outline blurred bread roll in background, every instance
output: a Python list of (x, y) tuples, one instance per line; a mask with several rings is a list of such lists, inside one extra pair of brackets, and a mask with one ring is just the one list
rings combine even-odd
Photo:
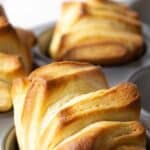
[(66, 60), (85, 61), (90, 62), (95, 64), (108, 65), (115, 65), (119, 64), (126, 63), (138, 57), (143, 54), (144, 48), (144, 41), (143, 37), (142, 32), (141, 22), (139, 18), (139, 14), (123, 4), (118, 3), (107, 0), (94, 0), (76, 1), (72, 1), (64, 2), (62, 6), (60, 19), (57, 21), (52, 41), (50, 45), (49, 52), (50, 56), (56, 60)]
[(21, 60), (18, 56), (2, 53), (0, 51), (0, 112), (4, 112), (10, 110), (12, 107), (11, 89), (11, 83), (13, 79), (20, 77), (25, 77), (27, 74), (25, 70), (24, 66)]
[(18, 28), (12, 27), (14, 26), (10, 24), (8, 19), (2, 6), (0, 6), (0, 112), (4, 112), (10, 110), (12, 106), (12, 100), (10, 92), (11, 90), (12, 80), (13, 80), (20, 77), (25, 77), (32, 69), (32, 54), (31, 49), (36, 43), (36, 38), (34, 34), (29, 30)]

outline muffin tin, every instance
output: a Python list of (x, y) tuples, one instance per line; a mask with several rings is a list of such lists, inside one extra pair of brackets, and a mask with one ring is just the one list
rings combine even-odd
[(4, 140), (4, 142), (2, 146), (2, 149), (5, 150), (18, 150), (17, 142), (15, 133), (15, 129), (13, 128), (12, 127), (6, 136)]
[[(135, 83), (138, 87), (140, 91), (142, 97), (141, 102), (142, 103), (141, 118), (142, 123), (144, 124), (147, 129), (147, 136), (149, 139), (150, 135), (150, 102), (148, 98), (150, 97), (150, 91), (149, 93), (150, 87), (150, 44), (150, 29), (149, 25), (145, 24), (143, 24), (143, 28), (145, 41), (145, 51), (141, 57), (134, 61), (130, 63), (123, 65), (111, 67), (103, 67), (103, 70), (107, 78), (109, 85), (112, 86), (118, 84), (119, 82), (123, 82), (128, 81)], [(35, 53), (39, 58), (38, 65), (43, 65), (48, 63), (52, 61), (48, 56), (46, 56), (39, 51), (37, 50), (36, 49)], [(150, 141), (148, 138), (148, 143), (149, 148), (147, 149), (150, 149)]]
[[(148, 98), (150, 97), (150, 91), (149, 93), (150, 87), (150, 77), (149, 79), (150, 73), (150, 28), (148, 25), (144, 24), (143, 26), (144, 30), (144, 34), (145, 40), (146, 50), (144, 54), (138, 59), (128, 64), (119, 66), (111, 67), (104, 67), (103, 70), (107, 78), (110, 85), (110, 86), (120, 83), (118, 82), (130, 81), (135, 83), (139, 87), (142, 97), (142, 104), (141, 119), (143, 123), (147, 129), (147, 137), (150, 137), (150, 102)], [(0, 122), (1, 120), (0, 129), (0, 137), (1, 150), (17, 150), (16, 143), (15, 132), (13, 128), (12, 130), (13, 122), (13, 116), (12, 112), (7, 112), (9, 113), (0, 114)], [(52, 61), (48, 56), (45, 56), (36, 46), (33, 51), (34, 53), (35, 63), (38, 67), (39, 66), (49, 63)], [(54, 24), (49, 24), (41, 26), (35, 29), (35, 33), (38, 35), (42, 32), (49, 27), (53, 27)], [(150, 149), (150, 144), (148, 144), (149, 148), (147, 149)]]
[[(128, 64), (114, 67), (104, 67), (103, 69), (109, 82), (110, 86), (114, 85), (120, 82), (129, 81), (134, 82), (139, 87), (142, 97), (142, 101), (141, 99), (142, 104), (141, 119), (144, 125), (146, 126), (147, 130), (147, 136), (150, 137), (150, 103), (149, 99), (150, 95), (150, 64), (150, 28), (148, 24), (143, 24), (144, 34), (146, 49), (145, 53), (138, 59)], [(17, 150), (16, 145), (16, 143), (15, 132), (13, 128), (13, 115), (12, 111), (9, 112), (0, 114), (0, 150)], [(147, 0), (132, 0), (133, 2), (131, 3), (131, 0), (123, 0), (123, 1), (128, 2), (130, 2), (126, 4), (131, 4), (132, 6), (134, 8), (140, 12), (142, 17), (143, 21), (148, 23), (149, 24), (150, 24), (150, 18), (148, 14), (147, 16), (147, 13), (150, 7), (150, 2)], [(49, 57), (44, 55), (39, 49), (40, 48), (36, 47), (33, 49), (35, 61), (36, 66), (40, 66), (51, 62), (52, 61)], [(49, 23), (45, 25), (43, 25), (34, 29), (35, 33), (39, 36), (41, 33), (49, 28), (53, 28), (54, 24), (55, 23)], [(150, 149), (150, 144), (148, 139), (148, 148), (146, 149)]]

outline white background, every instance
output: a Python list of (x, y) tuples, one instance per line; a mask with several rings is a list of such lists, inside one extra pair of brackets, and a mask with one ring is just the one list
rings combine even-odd
[(56, 20), (57, 19), (59, 15), (60, 7), (62, 0), (0, 0), (0, 2), (4, 7), (11, 23), (18, 26), (29, 28), (42, 24), (52, 21)]

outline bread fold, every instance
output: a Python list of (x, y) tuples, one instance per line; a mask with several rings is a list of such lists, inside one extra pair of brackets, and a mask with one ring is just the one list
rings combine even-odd
[(13, 54), (19, 56), (22, 60), (24, 67), (25, 65), (25, 70), (28, 74), (31, 71), (32, 67), (32, 56), (31, 49), (36, 43), (36, 38), (35, 36), (30, 30), (24, 29), (18, 27), (14, 27), (9, 21), (5, 13), (5, 12), (4, 8), (0, 5), (0, 52), (1, 52), (9, 54)]
[(10, 110), (12, 108), (12, 104), (11, 91), (12, 81), (14, 78), (25, 77), (27, 74), (24, 67), (23, 63), (19, 57), (15, 55), (11, 55), (3, 53), (0, 52), (0, 112), (4, 112)]
[(61, 16), (59, 20), (56, 25), (55, 31), (53, 37), (49, 50), (50, 56), (57, 60), (70, 60), (92, 62), (90, 63), (105, 65), (116, 65), (129, 62), (140, 56), (144, 50), (144, 41), (142, 31), (141, 22), (138, 13), (123, 5), (118, 3), (107, 0), (103, 1), (99, 0), (86, 0), (84, 1), (72, 1), (66, 2), (62, 5)]
[(131, 83), (123, 83), (108, 89), (108, 86), (105, 78), (99, 67), (84, 63), (65, 61), (67, 62), (56, 62), (39, 68), (34, 71), (26, 78), (18, 79), (13, 82), (12, 95), (13, 99), (15, 124), (18, 142), (21, 150), (38, 150), (42, 149), (47, 150), (99, 150), (109, 150), (130, 147), (145, 148), (145, 132), (143, 126), (139, 123), (140, 109), (140, 96), (137, 87)]
[(36, 43), (36, 39), (34, 34), (31, 31), (13, 27), (10, 23), (8, 19), (2, 6), (0, 6), (0, 112), (4, 112), (10, 110), (12, 106), (12, 99), (10, 93), (11, 86), (12, 84), (12, 80), (16, 78), (28, 76), (27, 75), (31, 71), (32, 67), (32, 58), (31, 49), (34, 45)]

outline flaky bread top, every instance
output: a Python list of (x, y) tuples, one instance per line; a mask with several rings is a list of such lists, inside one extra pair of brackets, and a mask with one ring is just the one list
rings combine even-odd
[(16, 34), (16, 29), (10, 24), (8, 18), (7, 18), (3, 8), (4, 7), (0, 6), (0, 35), (1, 33), (0, 40), (0, 52), (17, 55), (21, 58), (23, 63), (25, 67), (26, 72), (29, 73), (31, 71), (32, 67), (32, 60), (31, 51), (28, 46), (24, 43), (23, 42), (19, 36), (17, 32)]
[(65, 140), (54, 149), (55, 150), (146, 150), (145, 147), (145, 139), (144, 134), (145, 130), (144, 129), (140, 123), (135, 121), (127, 122), (113, 122), (109, 121), (105, 122), (101, 122), (95, 123), (83, 129), (78, 133)]
[[(101, 126), (95, 129), (95, 123), (101, 124), (102, 121), (107, 121), (110, 127), (113, 123), (119, 127), (122, 121), (122, 125), (128, 127), (125, 129), (130, 129), (137, 124), (142, 128), (142, 126), (138, 123), (124, 123), (130, 121), (139, 120), (140, 106), (140, 97), (136, 86), (130, 83), (124, 83), (109, 89), (101, 89), (107, 87), (105, 79), (102, 80), (102, 75), (99, 69), (101, 69), (85, 63), (63, 62), (58, 62), (42, 67), (36, 70), (27, 78), (15, 80), (13, 84), (12, 92), (14, 109), (15, 123), (18, 141), (21, 150), (33, 150), (48, 149), (52, 150), (57, 149), (65, 149), (68, 144), (68, 149), (72, 144), (72, 136), (75, 145), (74, 150), (80, 150), (77, 138), (80, 139), (80, 134), (82, 137), (82, 130), (86, 129), (89, 130), (89, 134), (83, 134), (85, 141), (89, 139), (91, 127), (90, 126), (94, 127), (95, 133), (94, 137), (99, 139), (99, 130)], [(138, 134), (135, 134), (135, 138), (131, 136), (131, 142), (134, 147), (143, 147), (144, 143), (144, 130)], [(121, 146), (128, 146), (130, 140), (128, 140)], [(122, 140), (118, 140), (115, 145), (118, 147)], [(134, 131), (130, 130), (129, 137), (133, 134), (134, 136)], [(126, 139), (125, 133), (120, 130), (124, 136), (122, 139)], [(88, 146), (86, 150), (92, 150)], [(94, 145), (94, 139), (91, 145)], [(135, 141), (141, 141), (139, 144)]]
[[(45, 66), (35, 70), (31, 74), (28, 78), (20, 79), (14, 81), (12, 90), (12, 94), (14, 103), (16, 118), (16, 126), (20, 128), (22, 131), (22, 121), (28, 120), (28, 124), (30, 121), (30, 117), (28, 115), (29, 119), (26, 120), (26, 110), (28, 114), (29, 114), (29, 111), (33, 112), (30, 106), (29, 107), (27, 106), (29, 103), (33, 105), (35, 104), (29, 102), (31, 99), (34, 100), (36, 96), (37, 93), (42, 94), (39, 99), (39, 103), (44, 102), (42, 99), (46, 96), (47, 98), (46, 105), (43, 103), (42, 105), (36, 104), (39, 105), (39, 109), (43, 110), (46, 114), (48, 107), (52, 107), (51, 108), (54, 112), (56, 108), (66, 103), (71, 99), (79, 95), (91, 92), (91, 91), (95, 91), (99, 89), (106, 88), (108, 87), (106, 80), (100, 68), (86, 63), (68, 62), (57, 62)], [(20, 141), (23, 137), (19, 134), (18, 134)], [(23, 142), (19, 142), (21, 146)], [(44, 97), (42, 96), (44, 93)], [(34, 101), (37, 103), (38, 101)]]
[(10, 82), (15, 78), (21, 77), (25, 77), (27, 75), (25, 71), (23, 63), (19, 57), (15, 55), (13, 55), (2, 53), (0, 51), (0, 79), (6, 81), (6, 82)]
[(73, 1), (69, 1), (64, 3), (62, 7), (61, 16), (56, 26), (55, 33), (54, 33), (52, 42), (50, 45), (50, 54), (54, 59), (61, 60), (77, 60), (90, 62), (104, 65), (105, 64), (118, 64), (129, 61), (140, 55), (143, 51), (143, 45), (144, 41), (141, 29), (141, 22), (139, 16), (136, 12), (121, 4), (115, 2), (105, 1), (76, 1), (78, 2)]

